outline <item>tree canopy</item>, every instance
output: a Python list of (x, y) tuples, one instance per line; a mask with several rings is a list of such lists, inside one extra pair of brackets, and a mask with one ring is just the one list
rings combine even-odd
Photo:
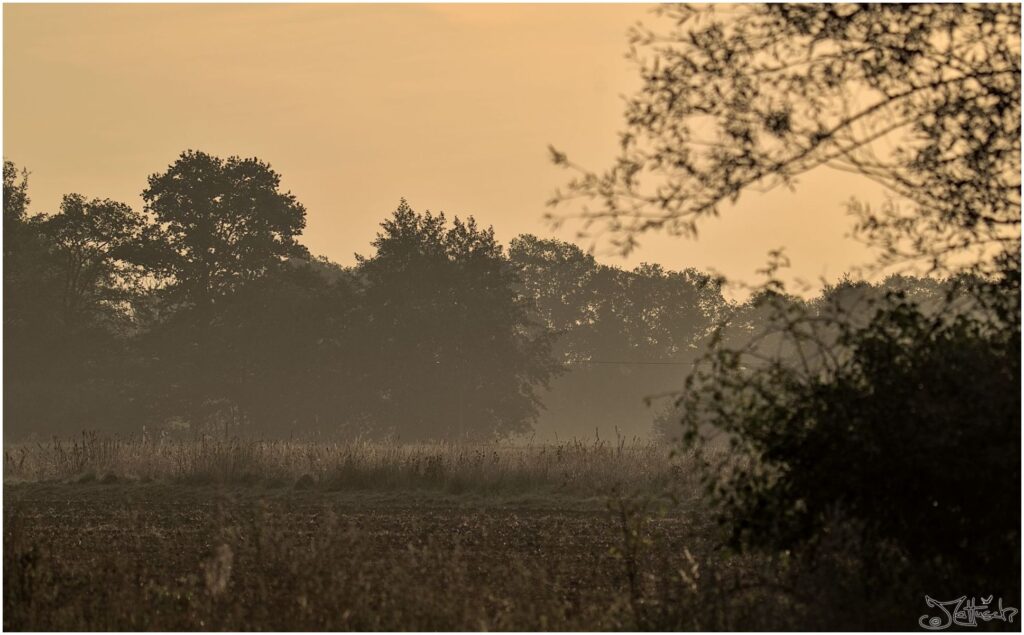
[(126, 204), (110, 200), (88, 199), (78, 194), (69, 194), (62, 199), (60, 213), (43, 218), (43, 234), (51, 241), (60, 260), (63, 277), (62, 306), (66, 320), (75, 320), (82, 312), (104, 313), (109, 317), (121, 316), (130, 309), (128, 303), (135, 282), (142, 272), (136, 265), (146, 224), (144, 216)]
[(552, 198), (552, 205), (583, 198), (584, 207), (565, 214), (610, 230), (617, 245), (628, 252), (642, 233), (654, 229), (694, 237), (701, 218), (718, 214), (723, 203), (733, 202), (746, 192), (793, 184), (799, 175), (823, 166), (859, 173), (884, 185), (894, 197), (880, 206), (864, 200), (853, 206), (861, 235), (883, 249), (886, 261), (924, 257), (937, 268), (966, 251), (976, 259), (1012, 245), (1020, 229), (1020, 6), (1014, 5), (907, 4), (767, 4), (706, 6), (664, 5), (657, 10), (666, 18), (656, 30), (637, 26), (631, 33), (630, 56), (637, 65), (643, 86), (628, 99), (620, 154), (608, 170), (594, 172), (570, 162), (564, 153), (553, 150), (555, 162), (575, 168), (580, 174)]
[(517, 274), (507, 262), (491, 228), (481, 230), (471, 216), (465, 221), (455, 218), (449, 226), (444, 214), (417, 213), (403, 200), (392, 216), (383, 222), (374, 244), (375, 256), (359, 259), (358, 272), (365, 286), (364, 307), (378, 349), (366, 365), (374, 371), (383, 420), (393, 422), (395, 433), (407, 438), (502, 436), (527, 431), (539, 413), (535, 388), (544, 387), (556, 369), (550, 357), (550, 338), (546, 331), (531, 323), (528, 312), (531, 302), (516, 291)]
[(143, 197), (157, 224), (153, 257), (153, 268), (171, 280), (170, 292), (182, 300), (206, 305), (242, 283), (256, 279), (288, 257), (305, 255), (305, 249), (296, 241), (305, 226), (305, 209), (290, 192), (280, 192), (280, 177), (269, 165), (255, 158), (230, 157), (226, 160), (198, 151), (186, 151), (163, 173), (150, 176)]

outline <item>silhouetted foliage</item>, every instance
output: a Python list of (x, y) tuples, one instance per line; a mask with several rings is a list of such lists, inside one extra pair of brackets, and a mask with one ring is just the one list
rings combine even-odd
[(331, 278), (332, 268), (297, 258), (255, 280), (243, 284), (218, 300), (215, 312), (183, 310), (172, 313), (139, 339), (147, 361), (137, 392), (148, 396), (148, 419), (159, 421), (174, 415), (190, 422), (190, 427), (228, 435), (241, 433), (279, 435), (302, 433), (354, 434), (363, 431), (355, 425), (366, 408), (362, 377), (365, 358), (355, 347), (363, 343), (353, 285), (346, 275)]
[(198, 151), (186, 151), (164, 173), (151, 175), (143, 197), (160, 230), (151, 263), (153, 270), (171, 279), (169, 294), (177, 300), (206, 306), (242, 283), (257, 279), (288, 257), (305, 255), (305, 249), (295, 241), (305, 225), (305, 209), (292, 194), (279, 192), (280, 176), (261, 160), (230, 157), (226, 160)]
[[(6, 170), (5, 324), (7, 349), (9, 434), (68, 432), (84, 427), (126, 430), (179, 428), (218, 434), (308, 434), (396, 436), (406, 439), (488, 439), (528, 433), (545, 405), (551, 406), (556, 431), (589, 436), (596, 427), (648, 433), (650, 417), (643, 404), (651, 378), (661, 378), (666, 389), (676, 383), (724, 302), (713, 280), (694, 271), (669, 272), (648, 264), (630, 273), (598, 264), (571, 245), (526, 236), (516, 240), (510, 255), (476, 222), (415, 213), (403, 202), (373, 243), (376, 252), (349, 270), (308, 256), (298, 241), (305, 211), (292, 195), (278, 192), (279, 176), (258, 160), (221, 159), (190, 150), (163, 174), (150, 177), (144, 213), (114, 201), (67, 194), (57, 214), (27, 214), (27, 183), (11, 163)], [(578, 408), (600, 392), (601, 408)], [(570, 368), (573, 372), (556, 387), (548, 383)], [(548, 261), (547, 252), (563, 254), (563, 260)]]
[(88, 201), (80, 195), (67, 195), (58, 214), (27, 215), (27, 180), (16, 181), (16, 169), (9, 162), (5, 168), (5, 263), (4, 276), (5, 388), (4, 405), (8, 433), (65, 432), (114, 423), (120, 409), (114, 405), (123, 400), (121, 379), (126, 357), (126, 337), (131, 321), (131, 303), (136, 297), (138, 272), (129, 259), (136, 246), (143, 220), (126, 205), (107, 200)]
[(770, 331), (798, 355), (766, 357), (756, 345), (715, 348), (689, 380), (679, 408), (691, 442), (706, 441), (718, 434), (727, 436), (743, 467), (715, 466), (707, 482), (736, 543), (786, 548), (823, 541), (837, 519), (857, 526), (868, 558), (891, 558), (873, 564), (892, 570), (909, 565), (935, 591), (954, 593), (965, 584), (980, 585), (1010, 598), (1019, 594), (1020, 368), (1019, 260), (1003, 259), (1004, 273), (993, 279), (950, 283), (960, 301), (944, 304), (941, 311), (927, 311), (901, 291), (890, 291), (872, 309), (865, 326), (829, 310), (793, 311), (776, 304), (768, 322)]
[(25, 431), (25, 419), (38, 413), (45, 401), (40, 392), (52, 373), (47, 373), (49, 359), (42, 359), (49, 334), (57, 332), (56, 320), (60, 317), (58, 273), (38, 223), (28, 216), (28, 171), (19, 171), (13, 163), (5, 160), (3, 172), (3, 219), (4, 371), (4, 416), (7, 422), (7, 430)]
[(472, 217), (463, 222), (456, 217), (449, 227), (444, 215), (418, 214), (403, 201), (373, 242), (376, 252), (372, 257), (359, 257), (358, 273), (362, 283), (367, 335), (376, 347), (364, 364), (378, 398), (374, 416), (382, 428), (405, 439), (442, 438), (489, 438), (528, 431), (540, 406), (534, 391), (545, 386), (556, 369), (551, 359), (549, 335), (527, 318), (531, 301), (516, 291), (516, 273), (509, 265), (491, 229), (479, 229)]
[(602, 429), (610, 437), (613, 431), (626, 435), (650, 435), (653, 413), (645, 404), (645, 399), (677, 388), (697, 356), (700, 344), (726, 306), (717, 281), (692, 269), (680, 272), (667, 271), (657, 265), (646, 264), (628, 271), (600, 264), (574, 244), (524, 234), (510, 242), (509, 258), (519, 272), (524, 293), (536, 301), (536, 319), (555, 334), (554, 355), (568, 370), (565, 375), (554, 380), (544, 399), (546, 410), (541, 419), (550, 422), (547, 428), (563, 435), (591, 436)]
[(662, 33), (635, 28), (632, 44), (643, 84), (628, 104), (620, 154), (611, 169), (597, 174), (578, 167), (553, 148), (553, 161), (581, 172), (551, 204), (579, 198), (587, 201), (578, 215), (588, 227), (597, 224), (625, 252), (635, 246), (638, 234), (651, 229), (695, 237), (699, 220), (750, 190), (793, 184), (795, 177), (822, 165), (852, 171), (884, 184), (894, 197), (877, 210), (862, 202), (852, 204), (859, 234), (879, 250), (881, 267), (905, 260), (923, 261), (948, 278), (941, 285), (897, 276), (877, 286), (845, 279), (811, 302), (788, 296), (775, 275), (779, 255), (766, 269), (770, 279), (747, 303), (727, 313), (673, 409), (660, 416), (660, 425), (682, 418), (686, 440), (697, 448), (724, 438), (733, 448), (727, 461), (707, 460), (706, 483), (735, 545), (812, 555), (838, 548), (845, 559), (859, 563), (867, 605), (894, 593), (964, 594), (967, 587), (1017, 600), (1020, 590), (1020, 7), (1015, 5), (781, 5), (659, 7), (670, 20)]
[(351, 273), (323, 262), (294, 259), (286, 266), (233, 294), (223, 307), (218, 329), (211, 341), (219, 357), (230, 361), (228, 393), (254, 428), (262, 434), (314, 433), (353, 436), (367, 432), (372, 426), (367, 416), (372, 406), (372, 393), (365, 382), (366, 358), (373, 345), (366, 337), (364, 324), (360, 320), (360, 303)]
[(3, 215), (5, 222), (9, 219), (13, 221), (25, 221), (27, 214), (27, 208), (30, 201), (28, 194), (28, 174), (26, 170), (19, 171), (13, 162), (4, 159), (3, 172)]
[[(226, 431), (246, 423), (249, 411), (241, 407), (236, 394), (253, 386), (255, 370), (246, 366), (250, 357), (258, 351), (279, 351), (273, 338), (249, 342), (245, 347), (232, 346), (242, 326), (232, 311), (253, 288), (278, 275), (288, 258), (307, 254), (297, 239), (305, 225), (305, 209), (292, 194), (280, 192), (280, 176), (260, 159), (221, 158), (193, 150), (184, 152), (164, 173), (151, 175), (142, 196), (151, 219), (136, 250), (150, 277), (158, 283), (145, 310), (144, 335), (137, 341), (145, 380), (138, 387), (147, 394), (143, 409), (151, 421), (183, 416), (195, 427), (213, 425)], [(275, 325), (276, 313), (262, 310), (245, 317)], [(294, 403), (289, 394), (281, 392), (281, 401)]]
[[(555, 204), (580, 197), (594, 203), (578, 215), (611, 231), (621, 249), (631, 250), (639, 233), (654, 229), (693, 236), (700, 218), (718, 213), (722, 203), (737, 200), (746, 190), (793, 184), (797, 176), (822, 165), (857, 172), (882, 183), (900, 199), (874, 209), (863, 203), (855, 205), (861, 234), (883, 250), (885, 260), (925, 256), (939, 265), (956, 252), (1008, 245), (1020, 229), (1020, 6), (1014, 5), (905, 4), (847, 5), (769, 4), (708, 6), (664, 5), (665, 28), (653, 31), (639, 26), (632, 31), (630, 56), (637, 64), (643, 87), (628, 100), (620, 154), (611, 169), (598, 173), (585, 170), (551, 201)], [(552, 150), (555, 163), (572, 166), (564, 153)], [(877, 141), (884, 139), (893, 150), (883, 151)]]
[(41, 217), (41, 230), (52, 244), (60, 263), (63, 288), (61, 302), (65, 321), (73, 322), (81, 319), (106, 320), (130, 319), (131, 301), (139, 291), (138, 282), (144, 272), (136, 263), (143, 245), (147, 219), (126, 204), (108, 200), (88, 200), (77, 193), (64, 196), (59, 214)]
[(28, 173), (24, 170), (20, 172), (12, 162), (5, 160), (3, 172), (4, 290), (4, 317), (5, 329), (28, 327), (30, 323), (47, 313), (46, 306), (55, 290), (56, 273), (37, 219), (30, 218), (27, 213), (27, 207), (30, 201), (28, 194)]

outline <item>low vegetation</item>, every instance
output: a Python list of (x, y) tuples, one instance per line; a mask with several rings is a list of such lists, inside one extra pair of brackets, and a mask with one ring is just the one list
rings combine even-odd
[(6, 483), (45, 482), (85, 483), (144, 482), (158, 481), (194, 485), (258, 485), (344, 491), (429, 490), (452, 493), (487, 493), (570, 494), (578, 496), (600, 496), (622, 486), (658, 491), (679, 487), (685, 458), (670, 458), (668, 449), (656, 444), (621, 438), (614, 442), (576, 440), (555, 445), (460, 445), (448, 443), (410, 444), (355, 441), (326, 442), (197, 438), (177, 441), (166, 437), (104, 437), (87, 432), (77, 439), (16, 444), (5, 449), (4, 476)]
[(403, 445), (398, 443), (119, 438), (85, 435), (80, 438), (6, 447), (4, 465), (4, 628), (12, 630), (698, 630), (914, 627), (922, 599), (905, 593), (886, 598), (864, 586), (865, 573), (841, 533), (812, 553), (739, 552), (727, 547), (727, 534), (702, 502), (695, 455), (673, 455), (667, 446), (622, 440), (538, 445)]

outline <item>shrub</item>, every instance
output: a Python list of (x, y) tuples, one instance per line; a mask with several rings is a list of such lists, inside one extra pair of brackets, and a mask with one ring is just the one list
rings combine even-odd
[[(705, 481), (734, 545), (780, 550), (807, 549), (825, 543), (838, 525), (852, 532), (851, 553), (864, 567), (864, 575), (877, 580), (906, 574), (917, 576), (923, 592), (1019, 595), (1020, 555), (1020, 257), (1007, 256), (999, 276), (953, 280), (944, 310), (925, 310), (902, 291), (891, 291), (876, 301), (867, 323), (844, 312), (813, 311), (787, 303), (774, 316), (774, 341), (783, 341), (789, 354), (775, 357), (754, 343), (743, 349), (718, 342), (689, 381), (679, 404), (690, 444), (705, 445), (710, 427), (726, 435), (741, 460), (709, 463)], [(876, 594), (891, 590), (874, 584)]]

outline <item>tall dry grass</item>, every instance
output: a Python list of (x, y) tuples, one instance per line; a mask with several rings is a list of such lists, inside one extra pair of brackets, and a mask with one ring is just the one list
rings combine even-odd
[(655, 490), (677, 485), (692, 471), (687, 469), (689, 457), (673, 457), (665, 445), (621, 438), (615, 441), (570, 441), (557, 444), (509, 444), (467, 445), (448, 443), (414, 444), (372, 441), (325, 442), (199, 438), (184, 441), (163, 437), (105, 437), (87, 433), (78, 438), (10, 445), (4, 449), (4, 479), (6, 483), (65, 481), (146, 481), (163, 480), (196, 484), (265, 484), (336, 490), (395, 490), (430, 489), (454, 493), (542, 492), (602, 496), (616, 488), (630, 487)]

